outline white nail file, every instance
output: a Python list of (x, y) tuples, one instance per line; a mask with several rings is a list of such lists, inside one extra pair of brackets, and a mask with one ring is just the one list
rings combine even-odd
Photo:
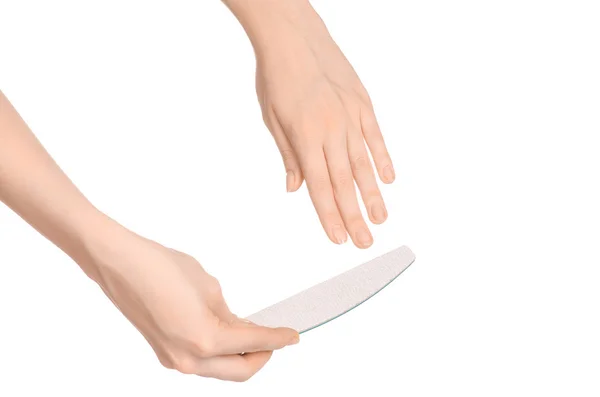
[(247, 317), (248, 320), (258, 325), (270, 327), (287, 327), (302, 333), (315, 328), (332, 320), (346, 313), (367, 300), (389, 284), (414, 262), (415, 257), (412, 251), (405, 245), (392, 251), (309, 288)]

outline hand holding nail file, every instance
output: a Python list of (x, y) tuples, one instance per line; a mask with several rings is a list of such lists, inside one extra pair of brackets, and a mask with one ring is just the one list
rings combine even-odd
[(258, 325), (270, 327), (284, 327), (291, 328), (300, 333), (313, 329), (342, 315), (356, 307), (370, 298), (389, 284), (414, 262), (415, 257), (412, 251), (405, 245), (392, 251), (316, 285), (247, 317), (247, 319)]

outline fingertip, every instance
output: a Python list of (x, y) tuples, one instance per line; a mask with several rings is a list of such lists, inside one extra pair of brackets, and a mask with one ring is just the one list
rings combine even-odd
[(357, 247), (361, 249), (366, 249), (370, 247), (373, 243), (373, 238), (369, 230), (365, 227), (360, 229), (355, 233), (353, 241), (356, 246)]
[(298, 178), (291, 192), (296, 192), (302, 185), (303, 180), (300, 176), (300, 178)]
[(278, 350), (283, 348), (287, 346), (295, 344), (299, 342), (299, 333), (295, 330), (291, 328), (285, 327), (279, 327), (273, 328), (269, 327), (257, 326), (260, 331), (264, 341), (263, 347), (259, 350)]
[(380, 174), (381, 180), (386, 184), (390, 184), (394, 182), (396, 175), (395, 176), (395, 171), (392, 165), (390, 164), (389, 164), (383, 168)]
[(370, 248), (373, 243), (372, 242), (372, 241), (368, 243), (358, 243), (356, 244), (357, 248), (364, 250)]
[(294, 334), (292, 338), (291, 338), (289, 343), (287, 344), (290, 345), (294, 345), (299, 343), (300, 341), (300, 335), (297, 331), (293, 330), (292, 330)]
[(295, 344), (298, 343), (300, 337), (298, 332), (294, 329), (287, 327), (281, 327), (276, 329), (281, 333), (282, 338), (285, 342), (286, 340), (285, 345)]
[(339, 245), (344, 244), (347, 240), (347, 232), (345, 228), (343, 226), (339, 225), (334, 225), (332, 228), (330, 234), (329, 232), (329, 237), (332, 242)]
[(372, 223), (379, 225), (383, 223), (387, 220), (388, 216), (387, 210), (383, 202), (377, 201), (370, 205), (369, 210), (369, 217)]
[(297, 170), (291, 170), (287, 172), (286, 179), (286, 186), (287, 192), (294, 192), (298, 190), (302, 184), (303, 179), (301, 174), (302, 173)]
[(286, 179), (286, 186), (287, 192), (292, 192), (295, 185), (295, 175), (294, 171), (291, 170), (287, 172)]

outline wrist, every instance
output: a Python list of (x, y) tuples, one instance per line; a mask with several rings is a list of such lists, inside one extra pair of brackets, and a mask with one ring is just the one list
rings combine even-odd
[(62, 208), (58, 212), (56, 206), (52, 210), (38, 209), (35, 214), (29, 214), (24, 219), (29, 223), (39, 232), (68, 256), (93, 280), (97, 282), (104, 253), (111, 249), (116, 249), (119, 244), (123, 244), (125, 233), (125, 228), (94, 207), (91, 203), (82, 198), (79, 202), (72, 204), (68, 211)]
[(80, 267), (90, 278), (97, 282), (101, 281), (99, 276), (107, 267), (117, 265), (113, 258), (122, 256), (125, 252), (133, 233), (117, 222), (103, 213), (95, 209), (85, 215), (76, 227), (75, 237), (71, 241), (69, 247), (65, 251)]
[[(91, 257), (97, 246), (101, 244), (110, 237), (110, 229), (115, 228), (112, 225), (113, 221), (90, 204), (87, 203), (78, 208), (74, 208), (71, 212), (58, 215), (53, 214), (47, 217), (36, 217), (35, 222), (30, 222), (37, 230), (78, 264), (83, 267), (87, 267)], [(88, 274), (88, 269), (82, 269)]]

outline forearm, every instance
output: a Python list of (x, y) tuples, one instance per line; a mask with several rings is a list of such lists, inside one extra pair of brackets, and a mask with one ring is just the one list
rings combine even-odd
[(238, 20), (246, 32), (256, 52), (260, 56), (272, 49), (279, 49), (292, 48), (295, 41), (300, 40), (318, 41), (318, 37), (327, 37), (329, 34), (324, 24), (308, 0), (222, 0)]
[(86, 239), (92, 238), (95, 226), (103, 217), (73, 184), (50, 156), (5, 96), (0, 91), (0, 200), (4, 203), (38, 231), (73, 258), (77, 258), (84, 254)]

